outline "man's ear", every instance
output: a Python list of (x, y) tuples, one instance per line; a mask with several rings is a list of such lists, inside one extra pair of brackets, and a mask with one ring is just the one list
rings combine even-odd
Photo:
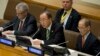
[(92, 27), (88, 26), (88, 30), (90, 30), (90, 28)]

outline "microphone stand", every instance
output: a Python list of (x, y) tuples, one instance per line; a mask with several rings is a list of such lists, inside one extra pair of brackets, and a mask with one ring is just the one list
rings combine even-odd
[(40, 28), (38, 28), (38, 30), (30, 37), (34, 38), (36, 34), (40, 31)]
[(99, 53), (95, 56), (99, 56), (100, 55), (100, 51)]

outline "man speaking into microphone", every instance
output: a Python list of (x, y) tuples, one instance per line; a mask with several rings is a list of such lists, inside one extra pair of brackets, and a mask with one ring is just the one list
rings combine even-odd
[[(32, 38), (34, 38), (33, 43), (33, 44), (38, 45), (42, 44), (47, 45), (53, 44), (57, 44), (65, 42), (64, 36), (63, 27), (59, 24), (57, 22), (53, 22), (52, 20), (52, 16), (50, 12), (49, 11), (45, 11), (41, 14), (40, 15), (40, 19), (39, 20), (40, 24), (41, 28), (40, 26), (40, 31), (36, 34), (37, 35)], [(63, 43), (62, 46), (65, 46)]]
[(17, 3), (15, 10), (16, 8), (16, 13), (17, 15), (9, 22), (1, 27), (0, 28), (0, 32), (1, 30), (2, 34), (13, 35), (13, 34), (16, 35), (21, 36), (25, 35), (29, 36), (33, 34), (33, 32), (34, 34), (37, 29), (37, 26), (35, 17), (33, 16), (29, 13), (28, 14), (29, 9), (28, 5), (26, 3), (22, 2), (18, 4)]

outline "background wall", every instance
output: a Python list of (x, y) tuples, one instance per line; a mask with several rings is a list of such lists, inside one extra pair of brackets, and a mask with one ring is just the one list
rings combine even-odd
[(90, 3), (97, 5), (100, 5), (100, 0), (82, 0), (82, 1)]
[(0, 0), (0, 19), (3, 19), (4, 18), (4, 14), (8, 1), (9, 0)]

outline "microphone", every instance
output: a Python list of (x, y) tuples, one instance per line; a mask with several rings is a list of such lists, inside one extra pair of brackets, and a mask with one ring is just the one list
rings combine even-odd
[(100, 55), (100, 51), (99, 54), (98, 52), (96, 56), (99, 56)]
[(65, 41), (65, 42), (57, 44), (57, 45), (61, 45), (69, 42), (70, 41)]
[(66, 41), (58, 44), (52, 44), (47, 46), (53, 47), (57, 47), (55, 48), (59, 47), (63, 47), (59, 45), (61, 45), (69, 42), (70, 41)]
[(40, 28), (38, 28), (38, 30), (31, 36), (32, 38), (36, 36), (35, 35), (40, 31)]
[(4, 26), (4, 30), (14, 25), (14, 23), (5, 27)]
[(70, 51), (65, 47), (60, 46), (58, 45), (64, 44), (69, 42), (70, 41), (66, 41), (61, 43), (60, 43), (56, 45), (57, 44), (49, 45), (48, 44), (49, 48), (51, 48), (49, 47), (53, 48), (54, 52), (59, 53), (57, 54), (61, 53), (63, 55), (70, 55)]
[[(66, 48), (62, 47), (63, 53), (64, 51), (64, 56), (66, 56), (67, 54), (67, 56), (71, 54), (69, 50), (65, 47)], [(67, 41), (57, 44), (59, 46), (63, 44), (69, 43), (69, 41)], [(61, 48), (61, 47), (60, 46), (60, 48)], [(58, 51), (58, 50), (57, 49), (57, 51)], [(59, 49), (59, 51), (60, 51), (60, 50)]]

